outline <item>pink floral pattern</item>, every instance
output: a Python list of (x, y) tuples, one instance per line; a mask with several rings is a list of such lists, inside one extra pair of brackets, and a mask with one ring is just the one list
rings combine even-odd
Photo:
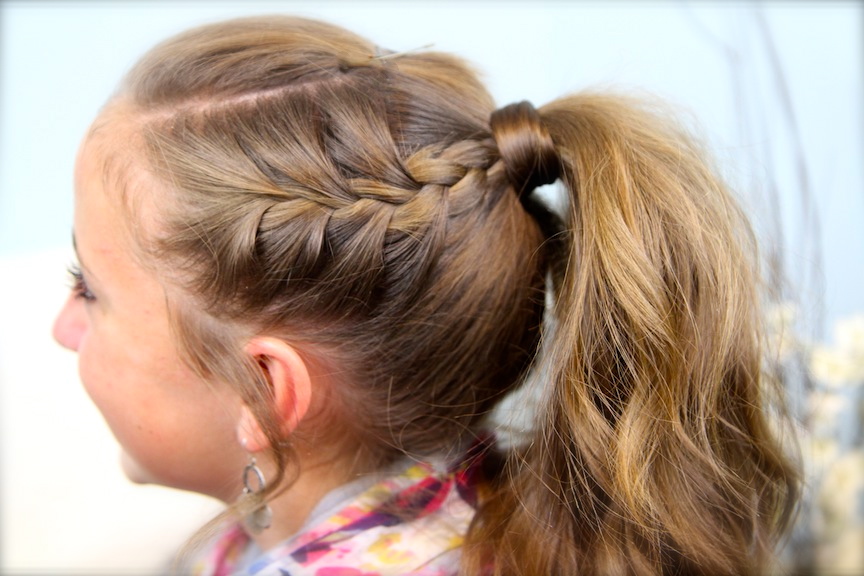
[(296, 535), (242, 569), (237, 565), (250, 540), (239, 525), (232, 525), (216, 541), (204, 560), (195, 567), (195, 574), (202, 576), (246, 575), (251, 576), (449, 576), (457, 573), (460, 547), (474, 513), (475, 492), (472, 479), (475, 466), (445, 471), (437, 470), (431, 464), (420, 463), (412, 466), (400, 474), (377, 483), (323, 521)]

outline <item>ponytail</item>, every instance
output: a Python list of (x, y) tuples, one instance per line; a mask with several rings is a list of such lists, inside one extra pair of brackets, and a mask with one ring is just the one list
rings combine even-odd
[(615, 574), (756, 574), (765, 569), (778, 536), (790, 521), (798, 491), (798, 476), (769, 427), (760, 352), (757, 262), (754, 239), (743, 214), (690, 137), (659, 114), (625, 98), (585, 94), (558, 100), (535, 112), (526, 104), (509, 107), (493, 114), (491, 128), (513, 187), (524, 195), (541, 180), (559, 175), (570, 197), (563, 226), (548, 231), (553, 290), (552, 319), (536, 369), (541, 377), (543, 402), (531, 441), (508, 454), (505, 468), (481, 506), (465, 547), (465, 573), (610, 575)]
[[(536, 109), (524, 102), (498, 111), (471, 69), (455, 57), (433, 52), (381, 53), (374, 44), (339, 27), (301, 18), (266, 16), (205, 25), (159, 44), (134, 67), (115, 99), (130, 111), (145, 159), (121, 179), (153, 175), (154, 186), (125, 186), (158, 208), (159, 226), (133, 226), (138, 253), (172, 289), (171, 321), (186, 360), (211, 380), (226, 383), (251, 404), (270, 436), (278, 470), (269, 490), (283, 491), (295, 477), (288, 464), (306, 461), (291, 447), (312, 439), (330, 452), (350, 455), (351, 469), (379, 469), (400, 458), (450, 455), (468, 445), (492, 407), (533, 367), (541, 405), (533, 435), (495, 470), (492, 457), (479, 487), (478, 512), (462, 547), (466, 575), (748, 574), (760, 571), (791, 514), (798, 491), (797, 476), (769, 428), (760, 348), (758, 276), (753, 237), (740, 210), (691, 138), (661, 116), (623, 98), (580, 94)], [(281, 338), (308, 354), (334, 384), (324, 386), (320, 410), (285, 443), (262, 374), (253, 375), (242, 342), (253, 332)], [(569, 191), (565, 214), (545, 209), (532, 190), (556, 179)], [(124, 148), (108, 158), (131, 168)]]

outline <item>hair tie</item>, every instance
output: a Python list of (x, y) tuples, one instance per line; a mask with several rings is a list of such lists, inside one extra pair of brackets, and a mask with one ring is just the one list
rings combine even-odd
[(520, 197), (539, 186), (552, 183), (559, 178), (561, 171), (560, 158), (550, 135), (537, 111), (529, 101), (524, 101), (508, 105), (493, 112), (490, 118), (490, 128), (504, 164), (508, 178)]

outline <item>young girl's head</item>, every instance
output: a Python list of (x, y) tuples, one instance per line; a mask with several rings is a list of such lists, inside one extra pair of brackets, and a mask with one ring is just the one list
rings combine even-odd
[[(769, 548), (795, 497), (794, 475), (766, 426), (760, 374), (757, 278), (747, 224), (695, 143), (657, 113), (624, 98), (583, 93), (539, 108), (523, 103), (498, 109), (470, 69), (455, 57), (430, 52), (390, 53), (342, 29), (305, 19), (268, 17), (204, 26), (166, 41), (141, 59), (103, 110), (82, 144), (76, 171), (75, 241), (81, 264), (78, 287), (54, 327), (60, 343), (79, 351), (81, 378), (123, 447), (129, 477), (193, 490), (231, 501), (238, 492), (247, 452), (260, 456), (275, 475), (270, 490), (286, 489), (326, 461), (342, 481), (359, 472), (379, 470), (398, 458), (454, 458), (487, 432), (489, 411), (533, 369), (532, 393), (543, 400), (529, 444), (503, 455), (507, 465), (487, 467), (478, 515), (467, 539), (466, 570), (492, 559), (500, 572), (559, 573), (670, 568), (737, 573)], [(569, 201), (560, 218), (538, 201), (533, 189), (560, 179)]]
[[(329, 440), (349, 444), (354, 452), (381, 461), (406, 453), (420, 457), (453, 450), (502, 394), (519, 381), (535, 350), (543, 303), (542, 238), (536, 221), (519, 205), (489, 131), (490, 97), (461, 63), (450, 57), (429, 54), (377, 59), (375, 46), (333, 27), (295, 19), (264, 20), (210, 30), (207, 40), (188, 35), (157, 48), (136, 67), (88, 134), (79, 165), (79, 213), (86, 219), (91, 186), (99, 184), (104, 223), (115, 228), (105, 235), (149, 284), (164, 287), (164, 309), (182, 354), (204, 378), (237, 387), (274, 447), (284, 439), (257, 368), (244, 348), (253, 334), (288, 341), (328, 382), (317, 405)], [(86, 252), (91, 222), (75, 223), (79, 252)]]

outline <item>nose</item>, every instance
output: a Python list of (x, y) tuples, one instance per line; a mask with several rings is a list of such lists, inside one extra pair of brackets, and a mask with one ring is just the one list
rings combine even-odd
[(86, 312), (81, 301), (76, 299), (74, 295), (70, 295), (55, 320), (53, 327), (53, 337), (63, 347), (73, 351), (77, 351), (82, 337), (86, 329), (87, 323)]

